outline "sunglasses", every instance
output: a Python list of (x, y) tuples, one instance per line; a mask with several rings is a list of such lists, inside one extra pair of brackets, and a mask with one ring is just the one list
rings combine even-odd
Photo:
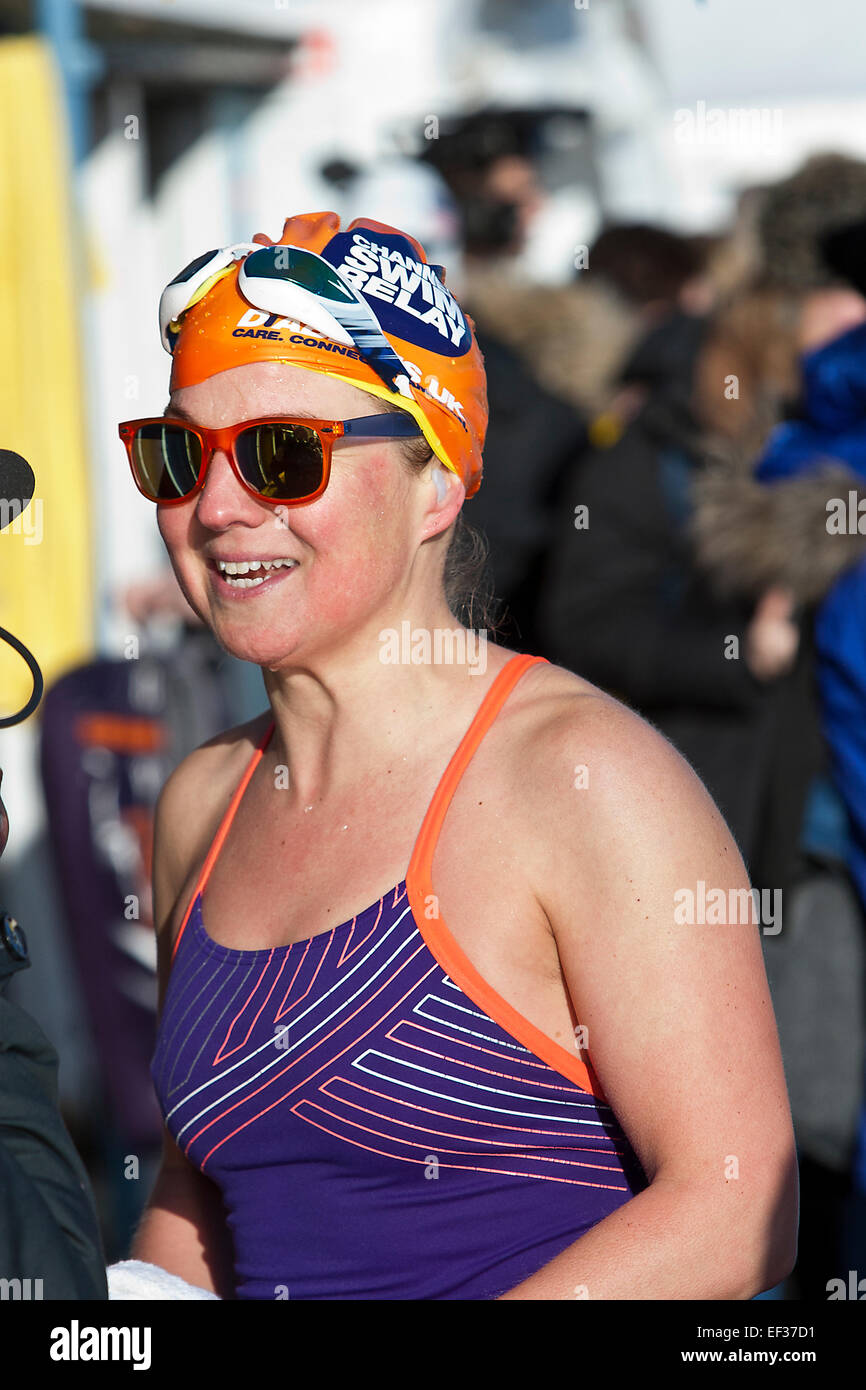
[(216, 449), (225, 452), (241, 485), (259, 501), (290, 506), (309, 503), (321, 496), (329, 483), (332, 445), (336, 438), (406, 438), (422, 434), (414, 420), (403, 412), (378, 414), (339, 421), (282, 417), (245, 421), (214, 430), (164, 416), (120, 423), (117, 430), (125, 445), (136, 488), (149, 500), (166, 506), (183, 502), (202, 489), (209, 463)]

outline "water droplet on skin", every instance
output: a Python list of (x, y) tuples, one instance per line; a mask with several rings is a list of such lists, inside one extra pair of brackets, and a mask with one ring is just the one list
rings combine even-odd
[(310, 812), (313, 808), (313, 805), (309, 805), (304, 808), (304, 812), (306, 813)]
[(348, 825), (343, 825), (342, 828), (343, 832), (344, 831), (348, 829)]

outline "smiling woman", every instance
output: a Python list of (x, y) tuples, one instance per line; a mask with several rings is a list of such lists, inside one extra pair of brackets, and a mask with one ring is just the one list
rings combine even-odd
[[(186, 598), (228, 652), (261, 666), (269, 708), (260, 718), (211, 740), (182, 763), (164, 787), (157, 814), (153, 883), (160, 973), (160, 1021), (151, 1073), (166, 1122), (164, 1162), (131, 1254), (230, 1299), (747, 1298), (778, 1281), (794, 1263), (797, 1172), (787, 1098), (758, 936), (749, 927), (685, 928), (674, 919), (676, 891), (700, 880), (726, 890), (748, 889), (742, 862), (719, 814), (691, 770), (650, 726), (574, 674), (489, 643), (485, 668), (434, 654), (473, 646), (431, 641), (397, 661), (383, 655), (382, 634), (407, 629), (435, 636), (456, 626), (445, 579), (447, 554), (463, 502), (479, 488), (487, 405), (475, 332), (417, 242), (390, 227), (327, 213), (290, 218), (272, 255), (243, 273), (250, 246), (200, 256), (163, 296), (164, 335), (174, 361), (168, 415), (145, 439), (135, 421), (120, 431), (158, 506), (159, 528)], [(268, 337), (233, 337), (256, 314)], [(375, 411), (378, 434), (352, 431)]]

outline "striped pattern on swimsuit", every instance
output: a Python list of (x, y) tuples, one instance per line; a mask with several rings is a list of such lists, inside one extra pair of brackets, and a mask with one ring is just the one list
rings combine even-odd
[(642, 1188), (647, 1181), (593, 1073), (574, 1054), (545, 1036), (488, 986), (458, 946), (441, 917), (430, 917), (432, 855), (440, 827), (463, 770), (517, 680), (538, 658), (516, 656), (499, 673), (438, 785), (403, 882), (348, 922), (288, 946), (243, 952), (217, 944), (206, 933), (202, 910), (204, 887), (239, 801), (271, 734), (260, 745), (220, 827), (178, 937), (151, 1072), (168, 1129), (185, 1155), (220, 1187), (233, 1240), (237, 1297), (251, 1299), (492, 1299), (527, 1277)]

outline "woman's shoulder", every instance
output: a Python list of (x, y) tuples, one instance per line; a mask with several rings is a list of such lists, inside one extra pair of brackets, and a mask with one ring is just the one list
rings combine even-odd
[(623, 703), (560, 667), (538, 665), (528, 676), (520, 711), (515, 710), (515, 739), (510, 748), (507, 800), (514, 841), (521, 846), (521, 860), (556, 933), (584, 931), (613, 911), (619, 921), (643, 923), (646, 914), (663, 913), (679, 888), (703, 880), (728, 887), (748, 885), (742, 860), (724, 817), (691, 765), (659, 731)]
[(231, 783), (233, 773), (237, 770), (241, 776), (246, 763), (259, 745), (273, 720), (269, 710), (254, 718), (215, 735), (184, 757), (165, 782), (161, 798), (173, 803), (191, 797), (209, 799), (211, 795), (218, 798), (226, 783)]
[[(631, 816), (650, 814), (652, 806), (672, 808), (673, 819), (707, 816), (723, 825), (721, 815), (692, 767), (661, 732), (623, 702), (561, 666), (544, 662), (532, 667), (525, 677), (519, 701), (515, 702), (509, 738), (511, 774), (527, 812), (567, 826), (580, 803), (574, 799), (582, 792), (588, 793), (584, 800), (607, 822), (621, 818), (624, 833)], [(587, 817), (579, 815), (584, 830)]]
[(215, 735), (183, 758), (164, 783), (156, 808), (155, 831), (156, 847), (163, 861), (167, 859), (175, 867), (171, 877), (184, 876), (190, 863), (200, 856), (201, 845), (212, 838), (250, 759), (267, 731), (271, 721), (270, 710), (253, 719)]
[(613, 695), (564, 667), (545, 660), (530, 666), (515, 690), (514, 709), (524, 727), (528, 753), (530, 744), (536, 758), (547, 752), (555, 755), (563, 739), (568, 745), (576, 738), (582, 742), (612, 739), (618, 747), (622, 739), (628, 737), (647, 744), (671, 746), (665, 738), (639, 714)]

